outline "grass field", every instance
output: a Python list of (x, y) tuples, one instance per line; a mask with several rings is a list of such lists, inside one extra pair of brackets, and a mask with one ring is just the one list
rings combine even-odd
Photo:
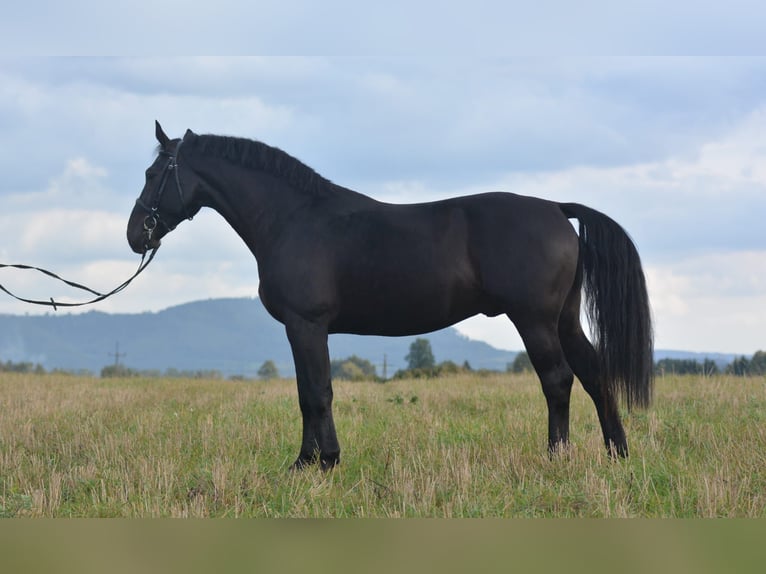
[(766, 379), (667, 377), (658, 379), (655, 405), (650, 411), (627, 414), (624, 420), (632, 453), (628, 460), (611, 461), (606, 454), (592, 404), (577, 384), (573, 396), (570, 451), (550, 459), (546, 451), (546, 410), (539, 384), (532, 376), (460, 377), (385, 383), (335, 382), (335, 418), (342, 449), (342, 464), (327, 475), (315, 469), (297, 473), (287, 472), (299, 448), (300, 418), (294, 381), (249, 382), (158, 379), (105, 379), (47, 375), (17, 375), (0, 373), (0, 517), (21, 517), (535, 517), (766, 517)]

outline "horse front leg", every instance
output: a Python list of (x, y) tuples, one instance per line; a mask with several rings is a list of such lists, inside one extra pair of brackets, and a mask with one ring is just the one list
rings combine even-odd
[(327, 340), (328, 338), (327, 328), (308, 321), (298, 320), (287, 325), (286, 330), (293, 354), (296, 371), (299, 401), (303, 422), (303, 429), (300, 453), (293, 465), (293, 469), (301, 469), (308, 465), (319, 462), (323, 470), (329, 470), (340, 462), (340, 449), (336, 434), (332, 411), (333, 394), (330, 376), (330, 364)]

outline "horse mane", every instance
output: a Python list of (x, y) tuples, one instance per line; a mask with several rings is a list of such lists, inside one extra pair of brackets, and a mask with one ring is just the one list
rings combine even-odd
[(226, 160), (241, 166), (265, 172), (285, 180), (297, 189), (315, 195), (321, 194), (333, 186), (332, 182), (323, 177), (308, 166), (282, 150), (259, 141), (236, 137), (213, 135), (198, 135), (188, 132), (184, 139), (184, 152), (189, 151)]

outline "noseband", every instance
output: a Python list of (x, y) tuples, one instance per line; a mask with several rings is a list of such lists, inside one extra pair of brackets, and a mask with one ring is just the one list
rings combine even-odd
[(192, 220), (193, 216), (189, 215), (185, 202), (182, 188), (179, 177), (179, 168), (177, 160), (178, 154), (183, 141), (182, 139), (177, 145), (174, 153), (163, 150), (159, 151), (159, 155), (169, 158), (163, 171), (160, 183), (151, 205), (147, 205), (140, 197), (136, 200), (136, 204), (147, 212), (143, 225), (145, 236), (145, 246), (148, 247), (154, 233), (159, 223), (169, 232), (175, 229), (176, 225), (169, 224), (160, 214), (159, 208), (171, 173), (175, 182), (181, 206), (183, 210), (185, 219)]

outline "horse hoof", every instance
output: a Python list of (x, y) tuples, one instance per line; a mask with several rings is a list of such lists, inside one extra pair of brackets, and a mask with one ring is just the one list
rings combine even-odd
[(626, 443), (617, 444), (611, 441), (607, 445), (607, 450), (611, 459), (614, 460), (625, 459), (629, 457), (628, 447)]
[(340, 458), (338, 454), (334, 456), (315, 456), (309, 457), (299, 456), (290, 467), (289, 470), (293, 472), (301, 471), (318, 463), (321, 469), (326, 472), (331, 470), (340, 463)]
[(328, 458), (322, 457), (320, 459), (320, 463), (322, 470), (326, 472), (331, 470), (341, 462), (339, 456), (334, 456), (332, 457), (326, 457)]

